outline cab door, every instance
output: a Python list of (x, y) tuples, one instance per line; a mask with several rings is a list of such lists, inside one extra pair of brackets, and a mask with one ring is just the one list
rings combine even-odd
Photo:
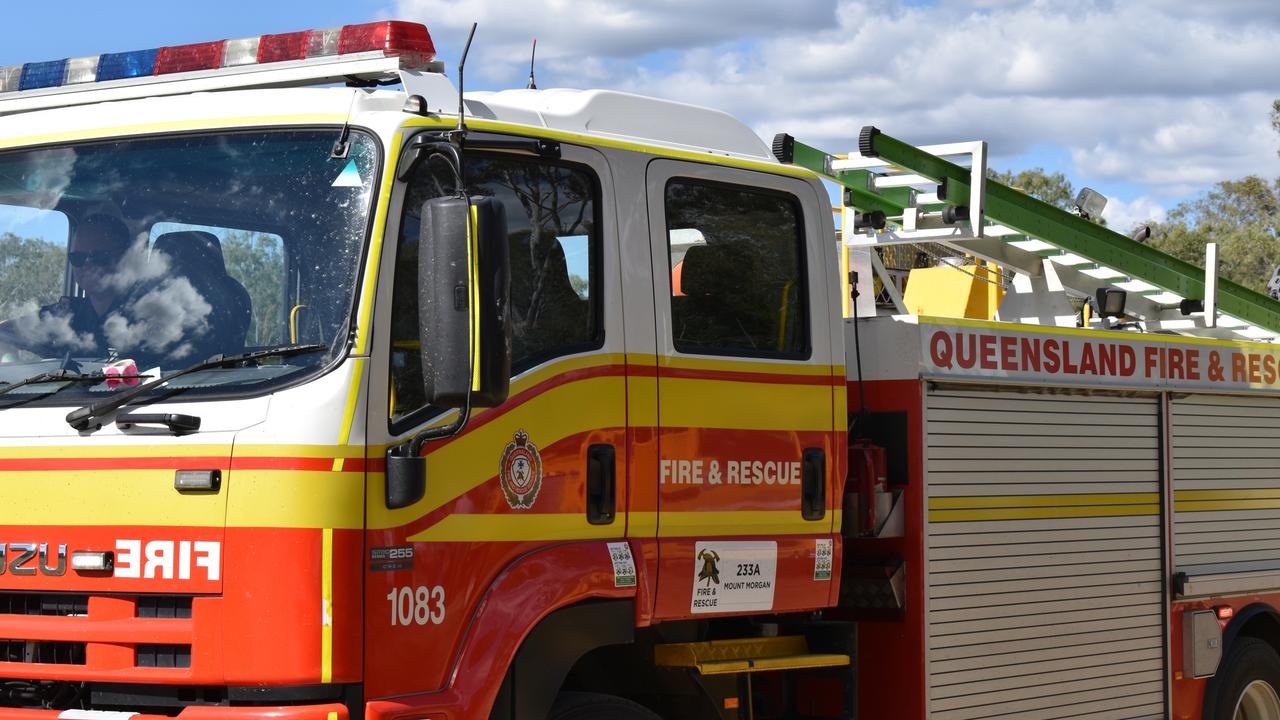
[(831, 490), (838, 449), (833, 366), (838, 365), (826, 310), (829, 306), (823, 218), (826, 202), (808, 182), (765, 173), (658, 159), (647, 168), (647, 187), (657, 323), (659, 591), (655, 615), (664, 618), (731, 613), (764, 613), (826, 606), (831, 586), (832, 529)]

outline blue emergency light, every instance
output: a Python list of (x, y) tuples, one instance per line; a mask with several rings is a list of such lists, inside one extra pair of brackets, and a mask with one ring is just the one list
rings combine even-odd
[(423, 66), (434, 60), (435, 49), (427, 28), (422, 24), (399, 21), (382, 21), (331, 28), (132, 51), (0, 67), (0, 95), (19, 92), (253, 65), (327, 58), (344, 55), (380, 51), (386, 56), (400, 57), (405, 67)]

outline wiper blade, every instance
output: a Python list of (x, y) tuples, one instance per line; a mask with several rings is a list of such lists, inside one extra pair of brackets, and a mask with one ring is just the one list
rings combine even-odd
[(328, 346), (323, 344), (282, 346), (234, 355), (219, 354), (170, 374), (133, 387), (96, 403), (74, 410), (66, 416), (66, 421), (77, 431), (100, 428), (102, 424), (96, 419), (127, 404), (134, 398), (150, 390), (183, 376), (204, 370), (274, 357), (286, 357), (328, 350)]
[(0, 396), (28, 385), (58, 382), (78, 383), (83, 382), (97, 382), (109, 380), (118, 380), (139, 379), (151, 376), (146, 375), (107, 375), (101, 372), (89, 373), (82, 373), (62, 369), (41, 373), (0, 387)]

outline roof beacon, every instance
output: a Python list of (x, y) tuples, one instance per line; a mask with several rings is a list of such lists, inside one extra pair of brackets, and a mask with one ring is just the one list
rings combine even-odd
[(424, 69), (435, 60), (435, 49), (427, 28), (422, 24), (399, 21), (382, 21), (331, 28), (158, 48), (0, 67), (0, 99), (15, 97), (19, 93), (142, 79), (185, 73), (205, 72), (282, 63), (295, 67), (313, 64), (329, 64), (356, 56), (397, 58), (401, 69)]

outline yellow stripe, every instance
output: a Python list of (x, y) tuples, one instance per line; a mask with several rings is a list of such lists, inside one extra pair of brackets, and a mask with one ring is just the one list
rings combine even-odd
[(333, 530), (333, 528), (322, 528), (322, 579), (321, 657), (321, 683), (330, 683), (332, 679), (333, 606), (332, 599)]
[(349, 118), (346, 114), (326, 113), (254, 116), (233, 116), (218, 118), (202, 118), (178, 121), (93, 128), (0, 140), (0, 148), (43, 144), (132, 135), (165, 133), (214, 128), (277, 125), (320, 124), (341, 124)]
[[(542, 541), (610, 538), (619, 536), (626, 519), (633, 525), (651, 525), (655, 520), (657, 513), (622, 513), (612, 525), (591, 526), (580, 512), (551, 514), (451, 514), (437, 524), (408, 538), (411, 542), (512, 541)], [(660, 519), (659, 537), (695, 537), (771, 535), (818, 534), (828, 532), (831, 520), (805, 521), (797, 511), (674, 512), (662, 512)]]
[[(808, 179), (816, 177), (813, 173), (802, 167), (766, 161), (716, 155), (705, 152), (684, 151), (672, 148), (585, 134), (469, 117), (466, 122), (469, 128), (495, 131), (533, 137), (551, 139), (589, 146), (613, 148), (706, 164), (762, 171), (774, 174)], [(454, 126), (457, 122), (443, 118), (412, 118), (404, 123), (404, 127), (427, 127)]]
[(387, 158), (383, 177), (380, 186), (364, 278), (362, 285), (355, 348), (355, 355), (368, 355), (368, 343), (371, 336), (371, 321), (374, 297), (381, 260), (386, 222), (392, 189), (395, 183), (395, 175), (403, 137), (403, 132), (397, 132), (393, 137), (387, 150)]
[(1257, 499), (1253, 500), (1218, 500), (1181, 502), (1175, 501), (1174, 508), (1175, 512), (1220, 511), (1225, 510), (1246, 510), (1269, 509), (1280, 509), (1280, 499)]
[(1181, 490), (1175, 492), (1175, 502), (1201, 500), (1236, 500), (1280, 498), (1280, 489), (1230, 489), (1228, 490)]
[(327, 720), (338, 720), (338, 713), (335, 711), (331, 711), (327, 713)]
[(469, 208), (467, 235), (468, 282), (471, 289), (469, 306), (468, 310), (470, 331), (469, 363), (472, 369), (472, 392), (481, 391), (481, 380), (482, 372), (480, 360), (482, 353), (480, 342), (481, 331), (479, 314), (480, 304), (479, 292), (478, 241), (478, 206), (471, 204)]
[[(202, 445), (168, 445), (151, 443), (146, 445), (121, 444), (103, 445), (27, 445), (7, 447), (0, 447), (0, 459), (55, 459), (73, 457), (114, 459), (125, 458), (179, 458), (203, 457), (229, 458), (232, 454), (232, 445), (217, 443)], [(297, 445), (291, 444), (237, 444), (234, 449), (235, 457), (291, 457), (318, 458), (346, 457), (359, 458), (364, 457), (364, 448), (322, 444)], [(52, 472), (67, 473), (67, 469)]]
[(368, 508), (370, 529), (382, 529), (404, 525), (458, 497), (493, 477), (497, 473), (499, 460), (514, 431), (520, 427), (529, 432), (531, 442), (543, 449), (568, 436), (602, 428), (623, 427), (626, 421), (624, 399), (626, 378), (620, 376), (602, 376), (569, 383), (537, 396), (503, 414), (501, 418), (478, 427), (435, 451), (429, 456), (427, 493), (423, 500), (410, 507), (392, 511), (385, 508), (380, 483), (369, 483)]
[(224, 525), (227, 488), (217, 493), (179, 494), (174, 488), (174, 470), (79, 470), (54, 472), (4, 472), (4, 500), (0, 505), (0, 525), (171, 526), (216, 527)]
[(965, 509), (1031, 507), (1063, 507), (1105, 505), (1126, 505), (1158, 503), (1159, 497), (1157, 493), (1117, 493), (1111, 494), (1024, 495), (980, 497), (931, 497), (928, 502), (929, 509)]
[(1130, 505), (1106, 505), (1063, 507), (1027, 507), (960, 510), (928, 510), (928, 522), (996, 521), (1007, 520), (1099, 517), (1128, 516), (1143, 516), (1158, 515), (1160, 508), (1159, 504), (1134, 504)]
[(659, 404), (662, 426), (679, 427), (792, 431), (831, 431), (830, 413), (832, 388), (826, 385), (793, 385), (789, 384), (767, 385), (759, 383), (681, 378), (663, 378), (660, 383), (661, 394)]
[(659, 537), (697, 537), (763, 535), (817, 534), (828, 532), (831, 526), (829, 518), (812, 521), (804, 521), (798, 509), (785, 511), (677, 512), (661, 511), (659, 519)]
[[(331, 458), (335, 457), (346, 458), (364, 458), (364, 448), (360, 446), (332, 445), (264, 445), (236, 444), (234, 451), (235, 457), (239, 458), (254, 457), (278, 457)], [(228, 445), (224, 450), (229, 454), (231, 449)], [(202, 454), (197, 452), (192, 454)]]
[[(231, 527), (261, 527), (362, 529), (365, 489), (365, 474), (360, 472), (237, 470), (232, 473), (226, 523)], [(174, 504), (172, 496), (158, 496), (154, 502), (157, 513)]]
[(620, 513), (614, 523), (607, 525), (590, 525), (583, 513), (566, 513), (562, 514), (451, 514), (434, 526), (407, 538), (410, 542), (515, 541), (542, 541), (609, 538), (621, 536), (625, 521), (625, 513)]
[(779, 363), (677, 356), (659, 356), (629, 353), (627, 357), (629, 362), (651, 365), (655, 362), (655, 357), (660, 367), (692, 370), (791, 375), (812, 376), (829, 376), (835, 366), (822, 364)]
[(364, 377), (364, 368), (365, 358), (355, 358), (351, 368), (352, 375), (344, 410), (343, 418), (340, 427), (340, 432), (338, 440), (338, 445), (348, 445), (355, 420), (355, 414), (361, 387), (361, 382)]
[(1065, 335), (1087, 337), (1095, 339), (1109, 339), (1148, 343), (1161, 343), (1181, 345), (1199, 345), (1268, 351), (1272, 353), (1277, 353), (1275, 344), (1256, 342), (1222, 340), (1207, 338), (1149, 333), (1136, 336), (1132, 333), (1116, 331), (1104, 331), (1070, 327), (1035, 326), (979, 320), (930, 316), (918, 316), (918, 325), (953, 326), (998, 330), (1024, 334)]

